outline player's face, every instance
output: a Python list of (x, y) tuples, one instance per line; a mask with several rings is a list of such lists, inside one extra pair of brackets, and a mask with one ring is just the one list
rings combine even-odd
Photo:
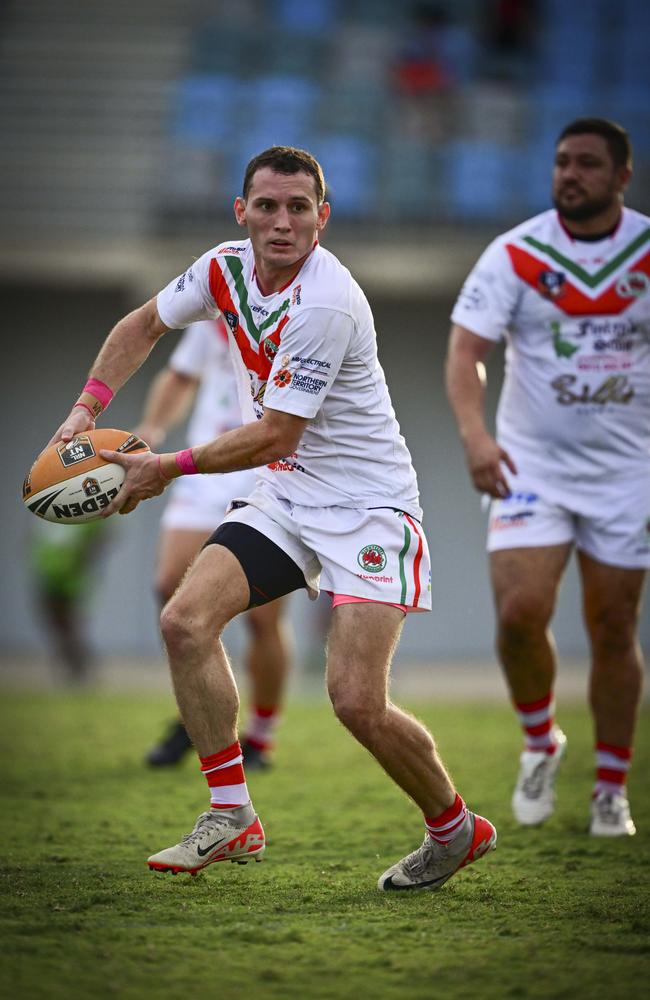
[(319, 233), (324, 227), (329, 216), (329, 203), (318, 204), (314, 178), (308, 173), (283, 174), (275, 172), (269, 167), (262, 167), (253, 176), (247, 199), (238, 198), (235, 203), (235, 213), (238, 223), (247, 228), (252, 242), (257, 267), (272, 272), (281, 272), (294, 267), (309, 253)]
[(605, 213), (620, 203), (622, 193), (630, 177), (630, 170), (625, 167), (617, 167), (613, 162), (605, 139), (601, 135), (588, 134), (568, 136), (560, 142), (557, 148), (553, 173), (553, 202), (560, 214), (569, 221), (584, 221)]

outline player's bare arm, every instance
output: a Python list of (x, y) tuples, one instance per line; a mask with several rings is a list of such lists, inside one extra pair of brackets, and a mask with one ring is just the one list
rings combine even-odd
[[(155, 299), (152, 299), (119, 321), (107, 337), (89, 374), (89, 378), (105, 384), (114, 394), (122, 387), (146, 359), (157, 341), (168, 330), (159, 317)], [(92, 394), (84, 391), (66, 419), (49, 442), (50, 445), (62, 440), (69, 441), (77, 434), (93, 428), (95, 423), (95, 417), (101, 410)]]
[(171, 429), (177, 425), (186, 415), (196, 395), (201, 380), (167, 366), (157, 374), (152, 383), (144, 404), (142, 418), (135, 432), (152, 447), (158, 447)]
[(485, 388), (486, 384), (485, 363), (493, 346), (490, 341), (475, 334), (459, 324), (453, 324), (446, 365), (446, 384), (448, 397), (457, 422), (460, 435), (465, 451), (468, 468), (476, 489), (497, 498), (510, 495), (510, 488), (503, 470), (503, 464), (515, 475), (517, 470), (509, 455), (489, 432), (485, 424)]
[[(194, 464), (199, 473), (227, 473), (266, 465), (292, 454), (296, 449), (309, 420), (284, 412), (267, 408), (262, 419), (227, 432), (213, 441), (191, 449)], [(102, 450), (101, 455), (104, 459), (122, 465), (126, 471), (126, 478), (116, 498), (104, 510), (101, 516), (106, 517), (119, 510), (123, 514), (130, 513), (140, 501), (159, 495), (170, 482), (181, 474), (174, 453), (133, 456)]]

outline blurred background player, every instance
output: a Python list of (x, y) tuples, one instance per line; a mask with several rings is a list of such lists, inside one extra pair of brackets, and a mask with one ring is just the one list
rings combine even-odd
[[(623, 836), (635, 834), (625, 790), (642, 685), (642, 659), (637, 633), (645, 571), (650, 564), (650, 219), (621, 204), (631, 175), (631, 147), (625, 129), (601, 118), (584, 118), (565, 126), (557, 142), (552, 189), (555, 208), (532, 218), (491, 242), (468, 278), (455, 305), (448, 361), (448, 388), (475, 487), (492, 497), (488, 544), (498, 623), (497, 648), (526, 741), (512, 803), (516, 819), (523, 825), (538, 825), (554, 812), (554, 782), (567, 739), (554, 723), (555, 650), (549, 627), (561, 580), (575, 545), (582, 586), (584, 617), (591, 649), (590, 700), (595, 726), (597, 772), (592, 801), (590, 833), (597, 836)], [(507, 335), (505, 382), (498, 412), (496, 441), (486, 429), (483, 412), (483, 364), (493, 344)]]
[[(170, 429), (183, 419), (194, 401), (187, 434), (190, 447), (208, 441), (241, 424), (241, 415), (225, 329), (220, 319), (194, 323), (186, 329), (167, 366), (155, 377), (147, 398), (138, 432), (152, 447), (158, 447)], [(174, 593), (194, 557), (222, 519), (229, 501), (236, 496), (248, 494), (253, 488), (256, 472), (249, 470), (221, 476), (181, 477), (170, 489), (170, 497), (162, 519), (155, 582), (155, 589), (162, 607)], [(250, 707), (242, 741), (247, 769), (263, 769), (270, 765), (270, 752), (283, 698), (289, 658), (288, 638), (281, 617), (284, 598), (251, 610), (245, 619), (249, 640), (246, 661), (250, 687)], [(182, 720), (176, 720), (159, 743), (148, 752), (146, 759), (151, 766), (175, 765), (192, 746)]]
[(71, 683), (81, 683), (89, 679), (93, 660), (93, 654), (87, 634), (86, 619), (86, 606), (97, 572), (97, 558), (108, 529), (107, 522), (99, 520), (77, 525), (73, 531), (70, 526), (39, 520), (34, 527), (30, 540), (30, 565), (39, 614), (46, 627), (53, 657), (57, 665), (63, 668), (65, 679)]

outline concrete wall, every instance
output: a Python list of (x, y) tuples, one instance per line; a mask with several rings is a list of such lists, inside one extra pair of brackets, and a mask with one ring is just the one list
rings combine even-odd
[[(427, 530), (433, 558), (434, 614), (412, 617), (406, 624), (400, 655), (402, 659), (491, 657), (493, 621), (484, 550), (485, 517), (477, 494), (471, 489), (443, 391), (443, 367), (450, 301), (371, 298), (379, 334), (381, 356), (399, 418), (418, 470)], [(41, 651), (44, 642), (34, 612), (28, 565), (28, 542), (34, 519), (22, 509), (19, 486), (33, 459), (66, 414), (109, 327), (134, 304), (118, 289), (37, 288), (31, 285), (3, 289), (5, 353), (1, 423), (5, 434), (5, 470), (2, 493), (0, 650), (22, 652)], [(151, 583), (159, 516), (164, 502), (162, 497), (142, 505), (134, 515), (116, 519), (104, 557), (94, 570), (91, 633), (100, 652), (156, 655), (159, 648)], [(105, 424), (129, 429), (137, 422), (142, 395), (152, 374), (163, 364), (174, 342), (172, 333), (113, 403)], [(575, 572), (572, 566), (564, 585), (554, 630), (562, 653), (579, 657), (586, 652)], [(301, 593), (292, 599), (298, 653), (306, 658), (316, 626), (316, 611)], [(490, 404), (493, 408), (500, 377), (499, 356), (491, 369)], [(642, 628), (644, 642), (650, 646), (650, 627), (647, 605)], [(234, 630), (233, 644), (241, 642), (241, 633)], [(179, 447), (183, 439), (177, 434), (171, 443)]]

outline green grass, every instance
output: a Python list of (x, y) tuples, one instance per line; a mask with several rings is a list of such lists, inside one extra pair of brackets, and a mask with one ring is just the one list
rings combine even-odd
[(433, 730), (460, 789), (470, 805), (491, 818), (500, 830), (498, 850), (448, 883), (441, 892), (386, 897), (374, 889), (378, 874), (421, 841), (420, 815), (336, 722), (325, 704), (294, 704), (286, 713), (274, 772), (249, 777), (249, 785), (266, 829), (269, 845), (263, 864), (214, 866), (197, 877), (152, 874), (144, 863), (149, 853), (175, 842), (205, 806), (206, 792), (193, 760), (170, 772), (148, 772), (141, 757), (170, 708), (161, 696), (80, 694), (6, 695), (0, 721), (2, 756), (2, 966), (1, 995), (8, 998), (145, 998), (218, 997), (403, 1000), (426, 998), (628, 998), (647, 974), (650, 753), (647, 716), (642, 720), (630, 789), (639, 834), (623, 843), (589, 839), (585, 829), (592, 776), (591, 732), (587, 712), (579, 706), (559, 713), (571, 745), (558, 784), (560, 801), (557, 813), (543, 830), (519, 830), (509, 816), (509, 801), (519, 745), (516, 724), (507, 706), (411, 705)]

